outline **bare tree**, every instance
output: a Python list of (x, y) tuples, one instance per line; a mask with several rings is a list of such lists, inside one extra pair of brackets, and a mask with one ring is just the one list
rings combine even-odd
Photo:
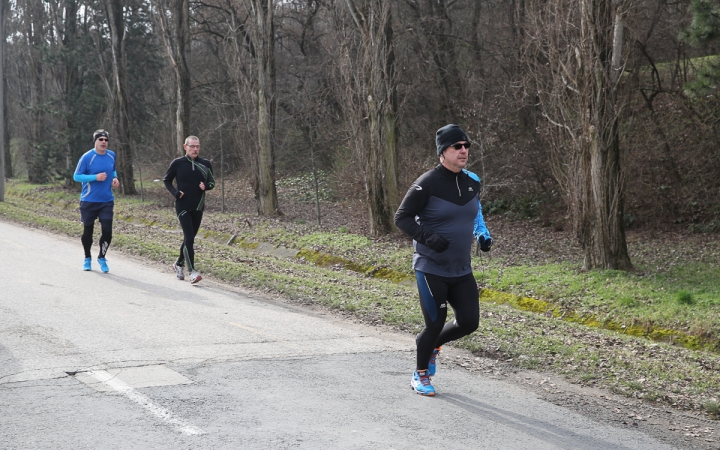
[(258, 202), (257, 206), (259, 215), (281, 215), (276, 189), (274, 148), (275, 144), (275, 126), (277, 106), (275, 63), (274, 57), (275, 37), (274, 20), (275, 0), (249, 0), (253, 24), (250, 28), (250, 35), (253, 46), (256, 65), (257, 87), (256, 93), (257, 109), (257, 128), (258, 148), (256, 162), (257, 166), (255, 191)]
[(106, 9), (111, 37), (111, 52), (112, 56), (114, 109), (116, 120), (114, 125), (116, 132), (116, 145), (118, 174), (124, 194), (131, 195), (137, 195), (134, 180), (132, 160), (132, 152), (130, 146), (130, 128), (126, 93), (127, 89), (127, 65), (125, 49), (125, 23), (123, 15), (123, 0), (106, 0)]
[[(65, 102), (66, 134), (77, 134), (77, 127), (74, 114), (69, 112), (73, 110), (73, 106), (79, 97), (82, 87), (80, 81), (80, 68), (71, 60), (65, 62), (64, 73), (63, 94)], [(77, 51), (77, 26), (78, 0), (66, 0), (63, 14), (57, 14), (64, 16), (64, 20), (62, 38), (62, 44), (66, 53), (71, 54)], [(70, 139), (68, 139), (65, 157), (66, 161), (66, 174), (65, 183), (66, 187), (71, 187), (74, 183), (70, 175), (74, 162), (72, 145)]]
[(346, 41), (344, 65), (342, 69), (346, 88), (345, 102), (355, 147), (360, 160), (365, 182), (365, 190), (371, 234), (380, 235), (389, 233), (392, 229), (392, 215), (398, 204), (397, 129), (397, 98), (395, 69), (396, 65), (393, 43), (392, 14), (392, 2), (385, 0), (347, 0), (351, 17), (360, 37), (359, 49), (348, 47), (350, 40)]
[[(7, 178), (13, 178), (13, 163), (10, 148), (10, 133), (7, 95), (4, 93), (2, 103), (3, 113), (3, 132), (0, 137), (3, 141), (4, 171), (3, 175)], [(3, 92), (7, 92), (8, 77), (3, 77)], [(3, 37), (3, 43), (5, 40)]]
[(553, 136), (554, 156), (553, 169), (567, 196), (576, 235), (584, 251), (584, 269), (630, 269), (631, 265), (627, 250), (624, 223), (624, 186), (621, 168), (621, 148), (619, 124), (623, 106), (620, 96), (623, 66), (626, 56), (623, 43), (625, 4), (619, 0), (555, 0), (546, 2), (535, 2), (535, 9), (528, 19), (533, 22), (528, 28), (533, 31), (529, 37), (528, 60), (532, 67), (536, 91)]
[[(450, 16), (449, 5), (458, 2), (445, 0), (404, 0), (413, 13), (418, 26), (417, 33), (426, 36), (433, 63), (439, 76), (439, 80), (443, 93), (443, 108), (447, 117), (453, 117), (456, 104), (461, 97), (462, 85), (455, 47), (456, 38), (453, 34), (453, 23)], [(483, 2), (478, 0), (475, 4), (475, 10), (478, 15)], [(473, 32), (473, 38), (477, 40), (477, 34)]]
[(0, 76), (3, 82), (0, 86), (0, 114), (0, 197), (0, 201), (5, 202), (5, 141), (4, 137), (5, 133), (5, 116), (4, 85), (5, 77), (3, 68), (4, 66), (4, 53), (5, 31), (4, 23), (5, 13), (5, 3), (3, 0), (0, 4), (0, 39), (2, 39), (0, 42)]
[(46, 27), (46, 18), (44, 6), (39, 0), (26, 0), (24, 7), (24, 27), (26, 44), (28, 49), (27, 58), (29, 81), (29, 95), (25, 106), (30, 111), (29, 132), (29, 143), (25, 157), (28, 174), (28, 178), (31, 183), (44, 183), (48, 181), (47, 165), (45, 160), (42, 156), (42, 148), (44, 139), (45, 121), (45, 115), (42, 103), (44, 96), (43, 88), (44, 68), (41, 59), (41, 50), (44, 45), (44, 34)]
[[(190, 97), (191, 81), (188, 63), (191, 48), (190, 43), (189, 16), (189, 0), (155, 0), (156, 6), (156, 13), (162, 33), (162, 37), (169, 61), (175, 72), (176, 80), (176, 151), (182, 153), (182, 147), (185, 137), (189, 135), (191, 108)], [(173, 25), (169, 27), (168, 15), (175, 19)]]

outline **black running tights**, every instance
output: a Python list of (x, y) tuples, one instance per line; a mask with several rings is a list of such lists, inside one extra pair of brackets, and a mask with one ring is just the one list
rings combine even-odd
[[(429, 360), (434, 349), (454, 340), (470, 334), (478, 328), (479, 320), (479, 293), (476, 282), (472, 273), (459, 277), (443, 277), (416, 271), (416, 275), (421, 307), (425, 321), (425, 327), (417, 336), (417, 370), (424, 370), (428, 368)], [(453, 309), (455, 318), (451, 322), (445, 323), (448, 303)]]
[(180, 249), (180, 254), (177, 261), (177, 266), (183, 266), (187, 265), (189, 271), (195, 270), (194, 257), (194, 240), (202, 222), (203, 211), (183, 211), (178, 213), (178, 218), (184, 235), (184, 239)]
[[(98, 258), (104, 258), (112, 239), (112, 219), (99, 219), (101, 226), (101, 234), (99, 244), (100, 249), (99, 251)], [(85, 254), (85, 258), (91, 258), (91, 249), (93, 240), (94, 226), (94, 222), (93, 224), (84, 226), (84, 231), (81, 240)]]

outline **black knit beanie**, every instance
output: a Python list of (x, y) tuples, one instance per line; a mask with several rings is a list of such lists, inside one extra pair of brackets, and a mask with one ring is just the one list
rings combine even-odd
[(458, 125), (453, 124), (449, 124), (439, 129), (436, 133), (436, 137), (437, 155), (439, 156), (447, 147), (460, 141), (464, 141), (469, 142), (469, 140), (465, 133)]

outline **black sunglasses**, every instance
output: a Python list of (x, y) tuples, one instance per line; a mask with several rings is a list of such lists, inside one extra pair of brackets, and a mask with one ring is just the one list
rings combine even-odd
[(450, 146), (457, 150), (458, 150), (462, 149), (463, 145), (466, 149), (469, 149), (471, 147), (471, 143), (467, 142), (469, 143), (457, 143)]
[(106, 138), (98, 138), (99, 141), (108, 141), (108, 139)]

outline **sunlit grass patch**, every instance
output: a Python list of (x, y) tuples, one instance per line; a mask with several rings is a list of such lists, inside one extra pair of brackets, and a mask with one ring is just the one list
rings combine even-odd
[(720, 404), (718, 401), (714, 400), (709, 400), (711, 401), (706, 401), (703, 405), (703, 407), (707, 412), (716, 417), (720, 415)]
[[(479, 330), (452, 345), (523, 369), (549, 371), (579, 383), (611, 389), (631, 396), (713, 412), (706, 406), (720, 395), (720, 356), (712, 352), (698, 352), (666, 344), (672, 342), (703, 349), (703, 339), (717, 337), (720, 288), (714, 280), (718, 280), (717, 248), (708, 244), (702, 260), (693, 260), (672, 254), (672, 264), (661, 265), (638, 256), (634, 261), (638, 271), (580, 271), (577, 263), (565, 262), (516, 264), (489, 253), (473, 257), (473, 271), (483, 289)], [(341, 230), (288, 226), (288, 222), (254, 219), (238, 214), (212, 212), (205, 220), (197, 255), (197, 264), (208, 277), (300, 303), (322, 305), (352, 315), (354, 320), (371, 324), (386, 324), (414, 334), (424, 327), (414, 283), (398, 283), (400, 275), (411, 276), (412, 247), (408, 241), (374, 239)], [(175, 258), (179, 242), (177, 222), (171, 202), (160, 205), (119, 196), (116, 205), (117, 228), (112, 247), (165, 264)], [(0, 203), (0, 215), (21, 223), (76, 237), (81, 233), (75, 193), (55, 194), (62, 188), (29, 187), (11, 184), (7, 202)], [(280, 258), (256, 252), (259, 243), (302, 250), (308, 258)], [(230, 246), (221, 241), (231, 233), (238, 236)], [(691, 295), (692, 302), (679, 301), (682, 290)], [(399, 277), (377, 277), (384, 270)], [(661, 340), (657, 344), (646, 338)]]
[[(646, 273), (600, 270), (581, 272), (570, 264), (525, 265), (512, 267), (492, 268), (483, 275), (478, 275), (492, 289), (545, 300), (566, 309), (598, 316), (614, 318), (616, 322), (628, 324), (642, 323), (671, 328), (679, 327), (683, 330), (689, 330), (692, 325), (718, 316), (720, 312), (720, 283), (715, 282), (720, 278), (720, 267), (712, 264), (690, 262), (684, 264), (678, 263), (667, 271)], [(713, 330), (705, 330), (715, 335), (720, 335), (720, 328), (716, 325)]]

